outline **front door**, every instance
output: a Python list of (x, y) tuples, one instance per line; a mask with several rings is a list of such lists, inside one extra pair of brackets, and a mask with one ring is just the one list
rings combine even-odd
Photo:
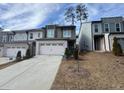
[(95, 50), (100, 50), (100, 38), (94, 38), (94, 44)]

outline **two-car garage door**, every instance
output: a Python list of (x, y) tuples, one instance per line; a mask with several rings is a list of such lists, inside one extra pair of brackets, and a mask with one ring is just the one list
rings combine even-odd
[(65, 51), (65, 49), (67, 46), (67, 42), (65, 41), (43, 41), (39, 44), (40, 48), (39, 46), (40, 53), (38, 54), (43, 55), (41, 54), (46, 55), (64, 55)]

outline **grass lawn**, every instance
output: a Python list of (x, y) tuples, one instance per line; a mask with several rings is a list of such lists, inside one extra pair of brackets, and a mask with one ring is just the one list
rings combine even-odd
[(118, 57), (115, 56), (110, 53), (90, 52), (89, 52), (85, 54), (80, 54), (79, 67), (79, 73), (78, 70), (77, 61), (73, 59), (65, 60), (63, 60), (60, 66), (59, 70), (51, 88), (52, 89), (86, 89), (84, 90), (91, 89), (124, 89), (124, 56)]

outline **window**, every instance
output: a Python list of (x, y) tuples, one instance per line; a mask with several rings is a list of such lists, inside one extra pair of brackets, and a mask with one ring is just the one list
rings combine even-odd
[(63, 32), (63, 37), (71, 37), (71, 31), (65, 30)]
[(51, 45), (55, 46), (58, 45), (54, 43)]
[(41, 46), (44, 46), (45, 44), (46, 43), (41, 43)]
[(50, 43), (46, 43), (47, 47), (48, 46), (52, 45)]
[(63, 43), (59, 43), (58, 45), (61, 46), (63, 46)]
[(118, 23), (116, 23), (116, 31), (119, 32), (120, 32), (120, 24)]
[(54, 29), (50, 29), (48, 30), (47, 31), (47, 38), (54, 38)]
[(40, 33), (38, 33), (38, 37), (40, 37)]
[(3, 40), (1, 41), (6, 42), (6, 36), (4, 34), (3, 39)]
[(33, 33), (30, 33), (30, 39), (33, 39)]
[(94, 31), (97, 32), (98, 32), (98, 25), (96, 23), (94, 26)]
[(104, 26), (105, 30), (104, 28), (105, 32), (109, 32), (109, 24), (105, 24)]

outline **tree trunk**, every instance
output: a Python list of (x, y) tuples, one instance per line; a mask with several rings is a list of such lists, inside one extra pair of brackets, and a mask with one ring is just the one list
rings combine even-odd
[(80, 72), (79, 61), (77, 61), (78, 72)]

